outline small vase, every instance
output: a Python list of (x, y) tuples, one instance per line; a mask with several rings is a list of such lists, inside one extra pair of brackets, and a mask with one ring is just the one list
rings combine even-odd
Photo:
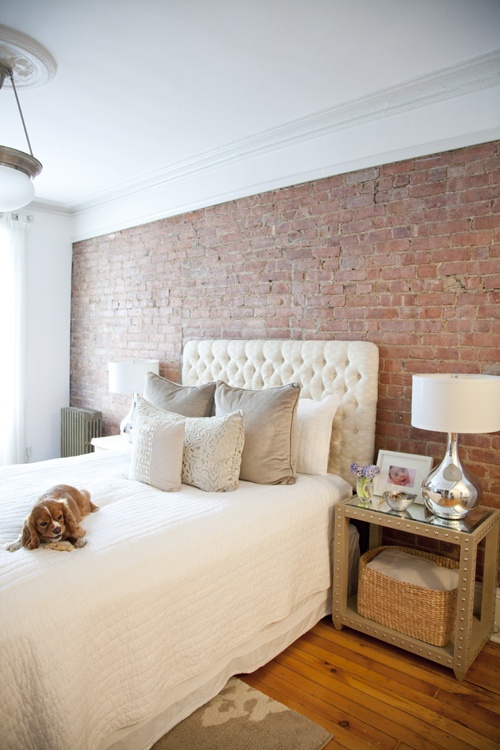
[(356, 490), (359, 502), (359, 505), (369, 506), (371, 504), (371, 500), (374, 493), (374, 487), (373, 480), (368, 479), (363, 477), (357, 479), (357, 483)]

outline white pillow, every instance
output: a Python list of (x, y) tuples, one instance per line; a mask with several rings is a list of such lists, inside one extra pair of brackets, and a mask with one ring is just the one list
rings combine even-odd
[(334, 395), (329, 395), (320, 400), (315, 400), (307, 398), (299, 398), (297, 408), (297, 441), (298, 445), (297, 472), (305, 474), (327, 474), (333, 420), (338, 407), (339, 399)]
[(175, 424), (182, 423), (185, 428), (181, 479), (182, 483), (191, 485), (206, 491), (231, 491), (237, 488), (238, 484), (244, 440), (244, 417), (241, 411), (218, 417), (190, 418), (158, 408), (139, 396), (134, 421), (141, 415), (148, 415), (150, 419), (160, 420), (162, 424)]
[(445, 591), (456, 589), (459, 581), (459, 573), (458, 569), (444, 567), (439, 565), (431, 559), (407, 553), (397, 548), (388, 548), (381, 552), (369, 562), (367, 566), (395, 580), (423, 587), (434, 590)]
[(139, 408), (134, 415), (133, 440), (129, 478), (155, 487), (164, 491), (179, 491), (181, 486), (181, 477), (184, 445), (185, 427), (184, 422), (165, 422), (160, 415), (151, 413), (147, 410)]

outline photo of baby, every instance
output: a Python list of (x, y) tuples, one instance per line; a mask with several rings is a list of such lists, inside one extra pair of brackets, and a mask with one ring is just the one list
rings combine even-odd
[(390, 465), (388, 473), (388, 483), (395, 485), (413, 488), (414, 486), (416, 471), (403, 467)]
[(377, 462), (380, 472), (374, 481), (374, 494), (381, 497), (384, 492), (405, 492), (416, 495), (416, 503), (424, 504), (420, 486), (431, 470), (432, 461), (431, 457), (389, 451), (379, 450)]

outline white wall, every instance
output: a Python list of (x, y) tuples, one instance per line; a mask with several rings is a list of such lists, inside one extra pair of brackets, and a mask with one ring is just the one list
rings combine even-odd
[(26, 417), (26, 441), (30, 462), (60, 457), (60, 408), (69, 404), (71, 292), (72, 247), (71, 242), (71, 219), (68, 213), (40, 209), (29, 206), (21, 211), (33, 217), (28, 234), (27, 275)]

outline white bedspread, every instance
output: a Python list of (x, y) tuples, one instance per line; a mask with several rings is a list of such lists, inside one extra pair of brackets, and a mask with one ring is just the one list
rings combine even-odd
[[(103, 452), (84, 456), (0, 470), (0, 731), (1, 748), (29, 750), (102, 750), (117, 730), (145, 720), (157, 713), (170, 689), (204, 670), (231, 649), (249, 640), (265, 627), (286, 617), (301, 601), (330, 587), (330, 538), (333, 504), (351, 488), (341, 478), (300, 476), (294, 486), (261, 486), (242, 482), (238, 490), (228, 494), (207, 493), (184, 485), (179, 493), (165, 493), (127, 479), (128, 456)], [(44, 550), (7, 552), (3, 546), (17, 537), (24, 519), (38, 494), (59, 481), (88, 489), (101, 510), (83, 520), (88, 536), (87, 546), (69, 553)]]

